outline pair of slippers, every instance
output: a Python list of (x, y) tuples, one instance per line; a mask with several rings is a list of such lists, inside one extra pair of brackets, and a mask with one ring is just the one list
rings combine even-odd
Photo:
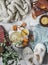
[(45, 56), (46, 50), (46, 46), (44, 44), (40, 43), (38, 43), (35, 47), (33, 51), (31, 51), (33, 50), (29, 47), (24, 48), (23, 53), (23, 57), (25, 61), (26, 64), (29, 65), (38, 65), (42, 64), (44, 56)]

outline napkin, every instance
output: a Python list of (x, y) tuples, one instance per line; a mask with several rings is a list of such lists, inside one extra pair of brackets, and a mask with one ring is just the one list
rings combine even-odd
[(32, 29), (34, 37), (34, 41), (30, 43), (33, 49), (35, 48), (33, 47), (35, 47), (37, 43), (42, 43), (46, 45), (47, 51), (48, 53), (48, 27), (44, 27), (38, 24), (38, 26), (37, 24), (34, 28), (33, 26)]

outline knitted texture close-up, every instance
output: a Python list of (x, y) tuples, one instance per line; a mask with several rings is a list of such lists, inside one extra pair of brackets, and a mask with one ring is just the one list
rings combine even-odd
[(9, 22), (21, 20), (22, 19), (28, 14), (31, 9), (31, 1), (29, 0), (0, 0), (0, 21), (6, 21), (8, 22), (11, 21)]

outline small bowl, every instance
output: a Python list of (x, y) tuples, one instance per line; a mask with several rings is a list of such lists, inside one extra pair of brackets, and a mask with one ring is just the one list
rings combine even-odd
[(40, 24), (45, 27), (48, 27), (48, 21), (47, 24), (43, 24), (42, 21), (42, 20), (44, 17), (48, 18), (48, 15), (44, 15), (42, 16), (41, 16), (40, 20)]

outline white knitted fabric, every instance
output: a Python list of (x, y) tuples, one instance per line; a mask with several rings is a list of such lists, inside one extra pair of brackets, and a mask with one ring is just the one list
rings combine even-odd
[(0, 0), (0, 21), (7, 21), (8, 22), (17, 21), (25, 17), (27, 15), (25, 14), (29, 14), (28, 13), (31, 9), (31, 1), (29, 0)]

